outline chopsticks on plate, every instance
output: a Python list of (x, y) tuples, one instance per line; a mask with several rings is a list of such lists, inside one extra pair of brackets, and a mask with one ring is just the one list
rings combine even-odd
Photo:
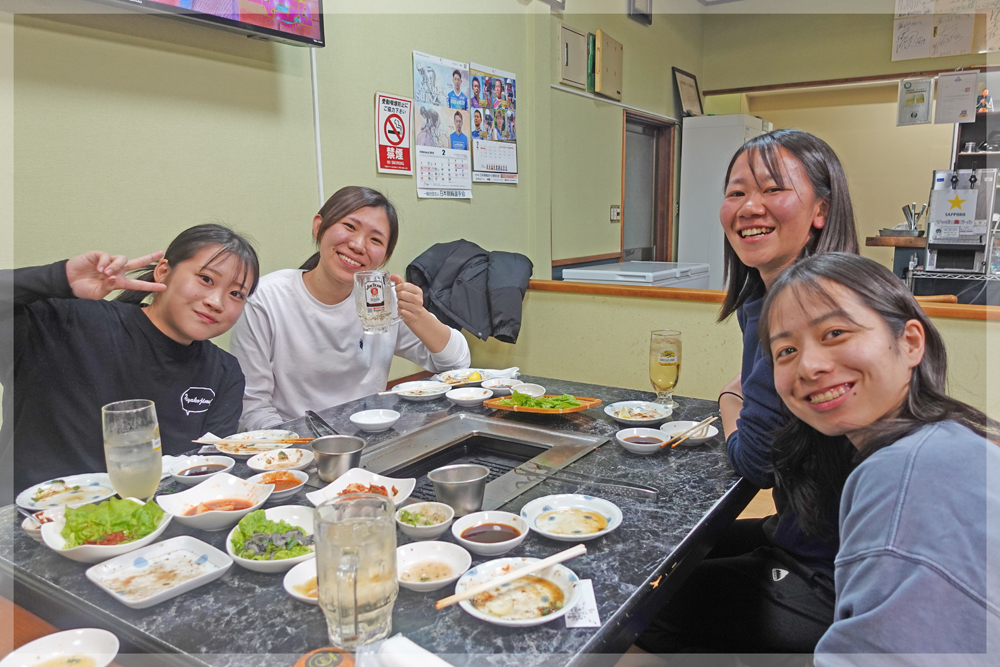
[(210, 438), (198, 438), (191, 441), (198, 444), (213, 445), (223, 444), (228, 445), (249, 445), (272, 444), (306, 444), (312, 442), (313, 438), (294, 438), (272, 439), (232, 439), (218, 438), (214, 439)]
[(408, 392), (427, 390), (439, 389), (447, 387), (450, 388), (455, 387), (456, 385), (445, 383), (437, 383), (435, 384), (430, 384), (417, 387), (412, 387), (400, 389), (398, 388), (377, 393), (378, 396), (390, 395)]
[(579, 544), (540, 561), (531, 564), (467, 589), (461, 593), (438, 600), (435, 604), (435, 609), (439, 610), (475, 596), (498, 586), (539, 571), (572, 558), (586, 554), (587, 550), (585, 544)]
[(664, 447), (668, 445), (672, 448), (676, 446), (690, 438), (713, 422), (718, 419), (718, 416), (713, 416), (703, 420), (689, 429), (664, 442), (660, 447)]

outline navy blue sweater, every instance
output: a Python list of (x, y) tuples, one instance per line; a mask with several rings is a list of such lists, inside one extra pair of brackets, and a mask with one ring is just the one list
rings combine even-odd
[[(743, 332), (742, 387), (744, 401), (737, 424), (738, 429), (727, 439), (727, 451), (734, 470), (760, 488), (774, 487), (774, 478), (770, 455), (773, 434), (787, 422), (782, 402), (775, 390), (772, 367), (758, 341), (758, 322), (763, 301), (761, 297), (749, 300), (737, 311), (737, 318)], [(838, 544), (837, 536), (822, 541), (804, 533), (799, 526), (796, 515), (788, 509), (786, 497), (781, 488), (774, 488), (773, 496), (778, 514), (764, 525), (772, 542), (790, 553), (806, 564), (832, 577)]]

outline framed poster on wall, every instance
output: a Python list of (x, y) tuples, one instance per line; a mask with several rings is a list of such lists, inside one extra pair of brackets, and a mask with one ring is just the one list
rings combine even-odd
[(674, 67), (672, 69), (679, 98), (684, 116), (702, 116), (704, 113), (697, 80), (694, 75)]

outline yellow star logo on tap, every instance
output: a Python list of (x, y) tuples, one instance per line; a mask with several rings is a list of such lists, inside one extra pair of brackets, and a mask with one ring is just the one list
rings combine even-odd
[(957, 208), (957, 209), (962, 210), (962, 204), (964, 204), (966, 200), (960, 199), (956, 193), (956, 197), (952, 200), (947, 200), (951, 205), (949, 210), (953, 210)]

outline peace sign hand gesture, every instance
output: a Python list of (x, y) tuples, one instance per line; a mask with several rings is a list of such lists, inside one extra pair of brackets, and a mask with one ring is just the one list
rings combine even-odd
[(137, 269), (160, 259), (164, 255), (161, 250), (145, 256), (130, 260), (123, 255), (113, 256), (101, 251), (91, 251), (69, 260), (66, 265), (67, 279), (74, 295), (79, 298), (95, 300), (102, 299), (115, 290), (127, 289), (157, 292), (165, 290), (167, 286), (161, 283), (149, 282), (128, 278), (127, 272)]

